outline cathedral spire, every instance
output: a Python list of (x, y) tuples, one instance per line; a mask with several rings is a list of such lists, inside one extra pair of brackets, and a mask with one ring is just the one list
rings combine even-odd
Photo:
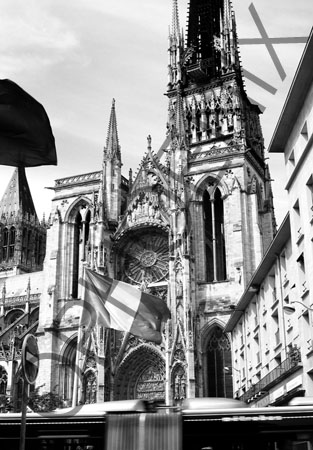
[(107, 136), (106, 145), (104, 149), (104, 154), (105, 158), (115, 158), (120, 161), (121, 157), (120, 147), (118, 138), (117, 125), (115, 107), (115, 99), (113, 99), (112, 104), (109, 123)]
[(115, 106), (115, 99), (113, 99), (111, 109), (106, 145), (104, 148), (103, 175), (101, 191), (99, 195), (100, 200), (103, 205), (102, 219), (104, 219), (104, 212), (105, 210), (106, 219), (110, 222), (117, 222), (121, 211), (121, 194), (120, 190), (121, 182), (121, 151), (118, 138), (117, 125)]

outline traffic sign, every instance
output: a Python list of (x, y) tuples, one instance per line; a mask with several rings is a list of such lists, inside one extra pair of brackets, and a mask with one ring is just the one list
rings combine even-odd
[(23, 375), (26, 382), (30, 384), (34, 384), (38, 374), (39, 366), (39, 351), (38, 347), (37, 340), (32, 334), (28, 334), (25, 338), (23, 342), (21, 360)]

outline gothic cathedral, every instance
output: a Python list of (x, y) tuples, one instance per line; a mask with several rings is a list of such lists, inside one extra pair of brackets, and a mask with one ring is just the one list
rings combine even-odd
[[(74, 398), (83, 403), (122, 399), (143, 398), (167, 404), (179, 404), (184, 397), (233, 397), (231, 370), (231, 342), (223, 330), (231, 312), (274, 236), (276, 228), (269, 171), (265, 161), (258, 106), (251, 103), (245, 92), (240, 61), (235, 19), (230, 0), (190, 0), (186, 37), (180, 31), (177, 0), (173, 0), (173, 15), (170, 29), (168, 55), (168, 117), (164, 144), (156, 152), (151, 136), (147, 137), (147, 148), (136, 176), (130, 172), (127, 180), (121, 173), (122, 153), (118, 137), (115, 100), (112, 105), (101, 171), (56, 180), (50, 218), (39, 230), (44, 229), (39, 254), (32, 259), (39, 263), (27, 272), (28, 286), (36, 286), (40, 299), (39, 317), (36, 322), (38, 339), (42, 355), (38, 385), (45, 385), (45, 390), (56, 390), (67, 404), (72, 404)], [(162, 344), (157, 345), (118, 331), (103, 328), (100, 324), (84, 342), (84, 352), (77, 354), (77, 338), (83, 288), (81, 283), (84, 267), (126, 282), (157, 296), (169, 306), (171, 318), (164, 327)], [(1, 228), (2, 268), (15, 252), (10, 246), (13, 223), (11, 229), (1, 201)], [(0, 278), (2, 289), (2, 321), (14, 329), (15, 322), (4, 322), (14, 303), (5, 292), (5, 278)], [(44, 267), (40, 272), (40, 254), (47, 230)], [(16, 248), (24, 245), (15, 236)], [(27, 258), (27, 251), (19, 250), (21, 256)], [(11, 369), (0, 362), (4, 372)], [(34, 321), (26, 324), (29, 331)], [(24, 308), (20, 314), (30, 313)]]

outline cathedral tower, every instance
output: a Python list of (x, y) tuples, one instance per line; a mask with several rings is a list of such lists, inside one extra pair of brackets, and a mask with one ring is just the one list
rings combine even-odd
[[(58, 384), (63, 399), (71, 401), (74, 392), (82, 402), (88, 402), (113, 399), (142, 398), (169, 404), (179, 404), (185, 397), (206, 396), (232, 396), (230, 339), (223, 330), (232, 310), (276, 232), (269, 172), (265, 163), (263, 138), (259, 119), (260, 109), (248, 100), (244, 87), (239, 56), (235, 17), (229, 0), (190, 0), (186, 41), (180, 28), (177, 0), (173, 0), (173, 14), (169, 37), (168, 60), (168, 115), (166, 141), (157, 153), (150, 135), (147, 139), (147, 148), (136, 174), (127, 180), (121, 176), (121, 154), (118, 137), (114, 99), (112, 104), (102, 171), (57, 180), (49, 224), (47, 252), (45, 262), (45, 287), (41, 301), (39, 330), (41, 348), (53, 356), (42, 371), (51, 389)], [(106, 329), (99, 325), (85, 344), (85, 353), (78, 368), (75, 364), (79, 302), (82, 295), (80, 284), (84, 266), (136, 286), (157, 296), (170, 307), (171, 318), (164, 327), (162, 345), (150, 343), (129, 334)]]
[(172, 316), (164, 331), (164, 343), (160, 346), (145, 343), (136, 338), (125, 336), (121, 348), (114, 350), (118, 356), (112, 360), (112, 372), (113, 398), (143, 397), (178, 404), (185, 396), (232, 396), (231, 370), (231, 353), (229, 337), (222, 332), (230, 313), (276, 232), (268, 167), (265, 163), (263, 139), (259, 118), (259, 108), (248, 100), (244, 87), (240, 62), (235, 17), (229, 0), (190, 0), (186, 43), (180, 29), (177, 0), (173, 0), (173, 14), (169, 37), (168, 88), (169, 109), (166, 144), (158, 153), (154, 152), (150, 135), (146, 153), (130, 188), (127, 211), (113, 236), (115, 257), (116, 277), (157, 295), (169, 304)]
[[(238, 299), (274, 236), (276, 226), (275, 221), (269, 173), (264, 157), (264, 146), (259, 117), (259, 108), (248, 100), (244, 87), (240, 62), (235, 18), (230, 0), (189, 0), (188, 26), (185, 44), (180, 33), (177, 4), (174, 0), (172, 26), (169, 38), (168, 92), (169, 106), (168, 130), (172, 131), (182, 102), (184, 129), (179, 133), (184, 135), (187, 146), (183, 144), (182, 160), (186, 162), (183, 168), (185, 185), (184, 189), (188, 213), (186, 219), (185, 247), (190, 249), (189, 258), (189, 273), (185, 267), (183, 277), (186, 288), (184, 318), (186, 325), (189, 317), (190, 328), (185, 330), (186, 343), (189, 335), (194, 338), (194, 342), (190, 341), (189, 347), (193, 349), (188, 360), (188, 351), (185, 360), (189, 393), (198, 396), (231, 396), (231, 372), (225, 372), (224, 368), (230, 366), (230, 343), (227, 336), (223, 334), (223, 327), (231, 309)], [(181, 171), (181, 165), (172, 168), (173, 176)]]

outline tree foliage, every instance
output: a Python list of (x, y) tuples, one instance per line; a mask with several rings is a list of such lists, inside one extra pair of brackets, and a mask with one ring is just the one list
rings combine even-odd
[(54, 410), (62, 406), (62, 400), (60, 396), (55, 392), (46, 392), (40, 393), (41, 385), (33, 390), (29, 395), (28, 405), (31, 410), (35, 412), (49, 412)]

